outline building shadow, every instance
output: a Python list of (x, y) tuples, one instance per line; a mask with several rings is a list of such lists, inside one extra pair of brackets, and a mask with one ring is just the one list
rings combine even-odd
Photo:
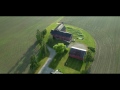
[(80, 71), (83, 64), (83, 61), (79, 60), (69, 57), (68, 57), (64, 65), (67, 67), (71, 68), (75, 70)]
[(16, 73), (14, 74), (18, 73), (22, 74), (20, 73), (25, 73), (25, 70), (29, 68), (28, 72), (26, 73), (33, 73), (31, 72), (29, 66), (30, 68), (30, 59), (31, 55), (39, 53), (38, 52), (38, 50), (35, 50), (36, 47), (38, 43), (37, 41), (35, 42), (34, 43), (34, 44), (28, 48), (28, 49), (24, 55), (23, 54), (23, 58), (22, 56), (17, 63), (7, 72), (10, 73)]

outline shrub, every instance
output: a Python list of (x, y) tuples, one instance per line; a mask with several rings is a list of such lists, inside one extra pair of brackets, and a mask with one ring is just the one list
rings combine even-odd
[(88, 49), (89, 49), (93, 52), (95, 52), (95, 48), (91, 47), (88, 47)]
[(64, 52), (67, 53), (69, 49), (67, 47)]
[(55, 44), (53, 47), (57, 53), (64, 53), (65, 49), (66, 49), (66, 45), (63, 44), (65, 43), (57, 43), (59, 44)]

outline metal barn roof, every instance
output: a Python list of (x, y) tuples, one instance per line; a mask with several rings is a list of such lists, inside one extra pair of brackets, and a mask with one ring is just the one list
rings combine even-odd
[(65, 31), (66, 29), (66, 28), (63, 23), (61, 23), (54, 29), (60, 31)]
[(84, 51), (88, 51), (87, 50), (75, 47), (70, 47), (72, 48)]
[(55, 34), (65, 37), (69, 37), (68, 38), (72, 36), (72, 34), (65, 32), (55, 30), (51, 30), (51, 33), (52, 35)]

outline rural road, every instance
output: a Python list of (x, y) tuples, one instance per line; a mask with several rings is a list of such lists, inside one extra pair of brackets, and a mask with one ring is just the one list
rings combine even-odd
[(55, 50), (51, 48), (48, 46), (47, 47), (50, 53), (50, 57), (49, 55), (48, 59), (43, 66), (38, 73), (39, 74), (50, 74), (50, 72), (54, 71), (54, 70), (48, 67), (48, 66), (56, 54)]

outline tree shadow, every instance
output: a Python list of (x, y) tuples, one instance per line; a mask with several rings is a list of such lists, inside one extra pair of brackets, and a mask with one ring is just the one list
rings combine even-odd
[(90, 74), (91, 70), (91, 66), (86, 70), (86, 74)]
[(56, 55), (53, 59), (51, 63), (50, 62), (49, 67), (53, 68), (54, 70), (58, 65), (59, 63), (62, 58), (66, 53), (62, 53), (64, 54), (56, 54)]
[[(37, 41), (36, 42), (34, 42), (34, 44), (28, 48), (28, 50), (26, 51), (26, 53), (23, 55), (23, 57), (20, 58), (20, 60), (8, 71), (8, 73), (24, 73), (26, 69), (26, 68), (29, 68), (29, 69), (27, 73), (34, 73), (30, 71), (30, 68), (29, 67), (31, 66), (29, 66), (30, 65), (30, 57), (31, 57), (31, 55), (35, 54), (36, 55), (38, 53), (38, 50), (36, 50), (36, 47), (38, 43)], [(28, 67), (29, 66), (29, 67)]]
[(79, 60), (69, 57), (68, 57), (64, 65), (75, 70), (80, 71), (83, 64), (83, 61)]
[(42, 48), (40, 48), (38, 53), (36, 54), (38, 62), (39, 62), (45, 58), (45, 57), (49, 57), (49, 53), (50, 54), (48, 49), (47, 48), (48, 55), (44, 55), (43, 57), (43, 53), (41, 49)]
[(68, 47), (70, 43), (68, 43), (62, 40), (58, 39), (53, 39), (52, 43), (51, 41), (50, 43), (48, 39), (47, 43), (52, 49), (54, 45), (60, 43), (65, 43), (63, 44), (67, 46), (65, 47)]

